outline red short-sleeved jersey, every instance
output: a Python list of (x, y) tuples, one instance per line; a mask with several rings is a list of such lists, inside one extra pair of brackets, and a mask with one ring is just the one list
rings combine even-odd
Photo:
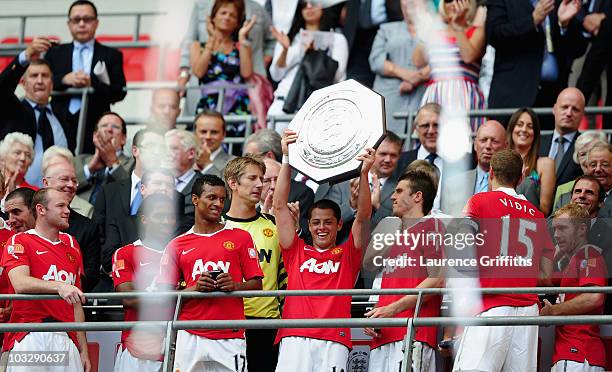
[[(127, 282), (133, 283), (135, 291), (147, 291), (153, 289), (156, 277), (159, 273), (161, 257), (163, 252), (144, 246), (140, 239), (133, 243), (120, 248), (114, 253), (112, 261), (112, 274), (115, 287)], [(150, 309), (142, 305), (139, 310), (129, 307), (124, 309), (124, 321), (151, 320), (165, 320), (170, 312), (158, 307)], [(122, 332), (121, 342), (130, 350), (130, 344), (126, 342), (132, 330), (126, 330)]]
[[(585, 359), (592, 365), (606, 367), (605, 348), (600, 336), (599, 326), (592, 324), (570, 325), (556, 326), (555, 345), (553, 357), (553, 364), (561, 360), (570, 360), (583, 363)], [(579, 248), (572, 257), (568, 265), (563, 272), (561, 287), (596, 286), (607, 286), (607, 273), (606, 264), (601, 254), (601, 250), (591, 245), (586, 245)], [(581, 315), (603, 315), (604, 304), (597, 308)], [(579, 293), (567, 293), (560, 296), (560, 301), (568, 301), (580, 295)]]
[[(4, 248), (7, 242), (12, 235), (15, 233), (9, 229), (5, 221), (0, 218), (0, 251), (0, 263), (3, 254)], [(0, 294), (8, 294), (12, 293), (10, 289), (10, 285), (8, 280), (8, 276), (4, 269), (4, 267), (0, 265)], [(2, 300), (0, 303), (0, 308), (4, 308), (8, 306), (9, 301)]]
[[(424, 280), (430, 276), (425, 265), (414, 265), (416, 266), (392, 267), (385, 267), (382, 274), (381, 289), (398, 288), (415, 288)], [(388, 256), (392, 258), (400, 258), (404, 255), (409, 258), (413, 258), (418, 263), (421, 257), (428, 259), (437, 259), (442, 257), (442, 247), (438, 246), (439, 240), (433, 239), (425, 239), (418, 246), (400, 246), (396, 245), (390, 249)], [(408, 229), (408, 233), (414, 236), (433, 234), (444, 234), (443, 224), (435, 218), (426, 217)], [(403, 340), (407, 331), (406, 327), (390, 327), (380, 329), (381, 337), (373, 338), (370, 345), (371, 349), (390, 343)], [(419, 309), (419, 317), (436, 317), (440, 315), (441, 296), (428, 296)], [(415, 340), (426, 343), (434, 349), (437, 345), (437, 327), (417, 327), (415, 336)], [(386, 306), (404, 297), (404, 295), (381, 295), (376, 307)], [(414, 316), (414, 309), (409, 309), (396, 315), (397, 318), (409, 318)]]
[[(292, 244), (281, 251), (288, 276), (288, 290), (344, 289), (353, 289), (361, 266), (361, 249), (355, 248), (352, 232), (347, 242), (337, 247), (323, 251), (319, 251), (313, 247), (308, 245), (296, 235)], [(290, 296), (286, 297), (282, 317), (286, 319), (351, 318), (351, 296), (322, 296), (302, 297)], [(284, 337), (297, 336), (337, 342), (352, 348), (350, 329), (346, 328), (285, 328), (279, 329), (276, 339), (277, 343)]]
[[(213, 270), (220, 270), (231, 275), (234, 281), (238, 282), (255, 278), (263, 278), (256, 249), (249, 233), (241, 229), (226, 227), (212, 234), (197, 234), (192, 229), (186, 233), (172, 240), (165, 249), (160, 266), (160, 274), (157, 279), (157, 283), (175, 286), (182, 278), (186, 283), (187, 287), (194, 286), (202, 273)], [(186, 300), (181, 309), (178, 320), (235, 320), (244, 319), (244, 307), (242, 298), (230, 297), (226, 298), (194, 299)], [(244, 330), (205, 330), (188, 330), (188, 332), (211, 339), (244, 338)]]
[[(543, 214), (532, 204), (519, 195), (512, 189), (502, 188), (495, 191), (475, 194), (468, 202), (465, 211), (466, 216), (477, 221), (479, 225), (479, 231), (484, 234), (484, 244), (477, 247), (477, 251), (480, 273), (480, 283), (482, 288), (501, 287), (536, 287), (539, 275), (541, 259), (546, 258), (552, 261), (554, 252), (552, 243)], [(483, 295), (483, 311), (500, 306), (512, 306), (516, 307), (529, 306), (538, 303), (538, 298), (536, 294)], [(493, 262), (487, 260), (504, 256), (511, 258), (521, 258), (530, 263), (522, 266), (509, 266), (493, 263), (489, 266), (484, 266), (481, 262)]]
[[(28, 266), (31, 277), (47, 281), (61, 281), (81, 288), (81, 276), (83, 272), (82, 255), (76, 239), (68, 234), (59, 232), (59, 241), (53, 242), (39, 235), (33, 229), (12, 236), (7, 243), (3, 251), (2, 264), (8, 275), (12, 269), (21, 266)], [(14, 323), (38, 323), (48, 321), (71, 322), (75, 320), (73, 306), (62, 300), (30, 300), (28, 301), (13, 301), (13, 309), (9, 322)], [(19, 341), (29, 333), (27, 332), (5, 333), (3, 351), (12, 349), (14, 342)], [(67, 332), (77, 346), (76, 332)]]

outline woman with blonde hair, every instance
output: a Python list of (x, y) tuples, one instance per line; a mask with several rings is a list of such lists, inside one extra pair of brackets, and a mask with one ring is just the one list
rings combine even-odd
[(514, 113), (509, 121), (507, 129), (507, 137), (509, 148), (517, 151), (521, 156), (523, 160), (523, 180), (518, 186), (516, 190), (518, 194), (523, 194), (529, 201), (540, 209), (545, 216), (549, 215), (552, 210), (556, 176), (555, 165), (554, 161), (548, 157), (538, 157), (538, 152), (540, 147), (541, 135), (540, 123), (538, 117), (532, 109), (528, 108), (521, 108)]
[(0, 144), (0, 158), (1, 170), (4, 177), (4, 185), (6, 194), (20, 187), (27, 187), (37, 191), (39, 189), (35, 186), (30, 184), (25, 180), (25, 176), (34, 158), (34, 145), (31, 137), (25, 134), (18, 132), (13, 132), (6, 135)]

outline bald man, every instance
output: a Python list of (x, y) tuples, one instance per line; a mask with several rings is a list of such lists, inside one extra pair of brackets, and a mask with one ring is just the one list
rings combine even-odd
[(505, 129), (501, 123), (495, 120), (489, 120), (479, 127), (474, 143), (474, 148), (477, 159), (477, 164), (476, 168), (463, 172), (455, 172), (447, 177), (443, 177), (442, 181), (441, 206), (442, 212), (455, 216), (461, 216), (463, 208), (471, 196), (477, 193), (488, 191), (488, 181), (490, 162), (493, 154), (507, 147), (506, 133)]
[(540, 156), (547, 156), (555, 160), (556, 168), (556, 186), (573, 180), (583, 173), (580, 166), (573, 161), (572, 157), (576, 140), (579, 135), (578, 127), (584, 116), (585, 100), (584, 95), (576, 88), (571, 87), (563, 90), (559, 95), (553, 108), (555, 124), (555, 129), (552, 135), (544, 135), (541, 139)]

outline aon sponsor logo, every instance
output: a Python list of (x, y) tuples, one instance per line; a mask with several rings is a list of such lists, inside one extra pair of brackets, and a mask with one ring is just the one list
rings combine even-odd
[(208, 272), (214, 270), (221, 270), (225, 273), (228, 273), (230, 268), (230, 262), (218, 261), (217, 262), (209, 261), (204, 262), (202, 259), (197, 259), (194, 265), (192, 273), (192, 279), (194, 280), (204, 272)]
[(58, 272), (56, 265), (51, 265), (47, 273), (42, 278), (43, 280), (48, 281), (58, 281), (70, 284), (75, 286), (76, 280), (76, 275), (72, 273), (67, 272), (64, 270), (59, 270)]
[(335, 273), (339, 270), (340, 262), (334, 262), (330, 260), (323, 262), (317, 263), (316, 258), (311, 258), (302, 264), (300, 268), (300, 272), (307, 271), (322, 274), (328, 274)]

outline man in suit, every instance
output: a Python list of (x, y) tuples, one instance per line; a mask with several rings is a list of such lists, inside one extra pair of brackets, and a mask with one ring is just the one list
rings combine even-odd
[(446, 172), (446, 176), (441, 182), (442, 190), (441, 197), (441, 209), (443, 213), (458, 217), (463, 215), (462, 211), (470, 197), (476, 193), (488, 191), (489, 186), (488, 182), (489, 176), (490, 162), (493, 155), (507, 146), (506, 136), (506, 132), (502, 124), (494, 120), (489, 120), (479, 127), (476, 136), (474, 147), (477, 159), (477, 165), (475, 169), (462, 171), (456, 167), (456, 164)]
[[(89, 98), (85, 128), (83, 153), (93, 153), (95, 149), (93, 143), (89, 140), (92, 138), (95, 124), (103, 112), (110, 111), (110, 105), (123, 99), (126, 94), (125, 90), (126, 82), (123, 70), (123, 60), (122, 53), (115, 49), (102, 45), (95, 40), (95, 35), (98, 25), (97, 10), (94, 4), (87, 0), (77, 0), (71, 4), (68, 14), (68, 27), (74, 42), (63, 44), (49, 50), (45, 57), (50, 63), (54, 74), (53, 79), (55, 89), (61, 91), (72, 87), (77, 88), (93, 87), (94, 91)], [(54, 102), (67, 119), (69, 126), (68, 138), (70, 149), (74, 150), (76, 146), (78, 122), (81, 106), (81, 96), (60, 96)]]
[(582, 173), (581, 167), (572, 160), (576, 138), (581, 134), (578, 131), (578, 127), (584, 115), (585, 99), (583, 94), (576, 88), (571, 87), (563, 90), (559, 95), (556, 102), (553, 107), (555, 126), (553, 135), (542, 135), (539, 156), (547, 156), (555, 160), (556, 170), (556, 184), (557, 186), (573, 180)]
[[(10, 132), (21, 132), (30, 136), (34, 144), (34, 158), (26, 176), (26, 181), (31, 184), (40, 187), (42, 175), (42, 157), (44, 150), (54, 145), (67, 147), (68, 143), (66, 135), (67, 129), (66, 122), (61, 112), (55, 104), (49, 103), (50, 94), (53, 89), (52, 70), (47, 61), (40, 59), (40, 54), (46, 52), (52, 45), (47, 38), (35, 38), (29, 46), (0, 73), (0, 102), (2, 102), (2, 112), (0, 116), (0, 138), (4, 138)], [(25, 98), (21, 100), (13, 93), (20, 81), (25, 92)]]
[(372, 87), (375, 76), (369, 64), (369, 56), (379, 25), (383, 23), (403, 20), (403, 16), (401, 11), (400, 0), (349, 0), (346, 4), (346, 14), (344, 21), (343, 33), (347, 40), (349, 48), (349, 58), (347, 66), (347, 77), (352, 78), (369, 87)]
[[(244, 154), (252, 154), (272, 158), (278, 162), (282, 161), (281, 137), (274, 129), (261, 129), (251, 135), (246, 139), (244, 149)], [(320, 186), (311, 180), (297, 181), (294, 179), (299, 176), (304, 177), (296, 173), (292, 175), (292, 180), (290, 186), (290, 191), (288, 200), (291, 202), (299, 201), (300, 209), (300, 219), (301, 223), (308, 220), (307, 212), (309, 208), (314, 202), (314, 192), (317, 192), (311, 188)]]
[[(79, 244), (83, 256), (84, 274), (83, 287), (84, 291), (89, 291), (98, 283), (100, 270), (100, 240), (99, 231), (97, 225), (88, 218), (71, 209), (69, 220), (69, 227), (64, 232), (74, 236)], [(73, 163), (73, 157), (69, 150), (57, 147), (52, 147), (45, 152), (43, 162), (44, 166), (43, 173), (43, 186), (57, 189), (67, 194), (71, 203), (73, 199), (77, 198), (76, 193), (78, 185), (75, 169)]]
[(236, 157), (227, 153), (222, 146), (226, 133), (225, 121), (222, 114), (211, 110), (205, 110), (196, 116), (194, 123), (194, 133), (197, 139), (199, 146), (196, 167), (203, 174), (209, 174), (223, 177), (223, 172), (228, 161)]
[(184, 203), (184, 210), (185, 214), (191, 215), (196, 211), (192, 201), (192, 195), (191, 190), (194, 182), (203, 175), (194, 169), (196, 161), (197, 144), (196, 137), (191, 133), (185, 130), (179, 129), (174, 129), (167, 132), (165, 136), (165, 140), (170, 160), (176, 181), (175, 189), (183, 195)]
[(93, 137), (93, 142), (96, 149), (94, 154), (82, 154), (75, 157), (75, 166), (79, 182), (78, 195), (90, 201), (90, 203), (95, 204), (96, 195), (104, 184), (127, 178), (129, 178), (132, 169), (134, 165), (134, 158), (126, 156), (123, 152), (123, 148), (125, 144), (127, 131), (125, 122), (119, 114), (112, 112), (107, 112), (101, 117), (96, 124)]
[[(581, 28), (579, 22), (573, 19), (580, 9), (580, 0), (540, 0), (535, 3), (531, 0), (487, 0), (487, 10), (486, 31), (488, 43), (492, 45), (496, 50), (493, 76), (488, 101), (488, 108), (522, 107), (527, 106), (550, 107), (559, 92), (566, 87), (573, 59), (579, 57), (583, 50), (581, 46)], [(551, 129), (552, 125), (543, 124), (541, 129)]]
[(132, 155), (135, 160), (135, 165), (129, 177), (104, 185), (96, 198), (93, 219), (100, 227), (105, 237), (108, 230), (108, 225), (114, 220), (126, 216), (135, 215), (142, 200), (139, 192), (141, 184), (141, 178), (144, 172), (146, 166), (150, 166), (160, 164), (165, 156), (165, 146), (163, 136), (158, 133), (149, 130), (143, 129), (135, 133), (132, 149)]

